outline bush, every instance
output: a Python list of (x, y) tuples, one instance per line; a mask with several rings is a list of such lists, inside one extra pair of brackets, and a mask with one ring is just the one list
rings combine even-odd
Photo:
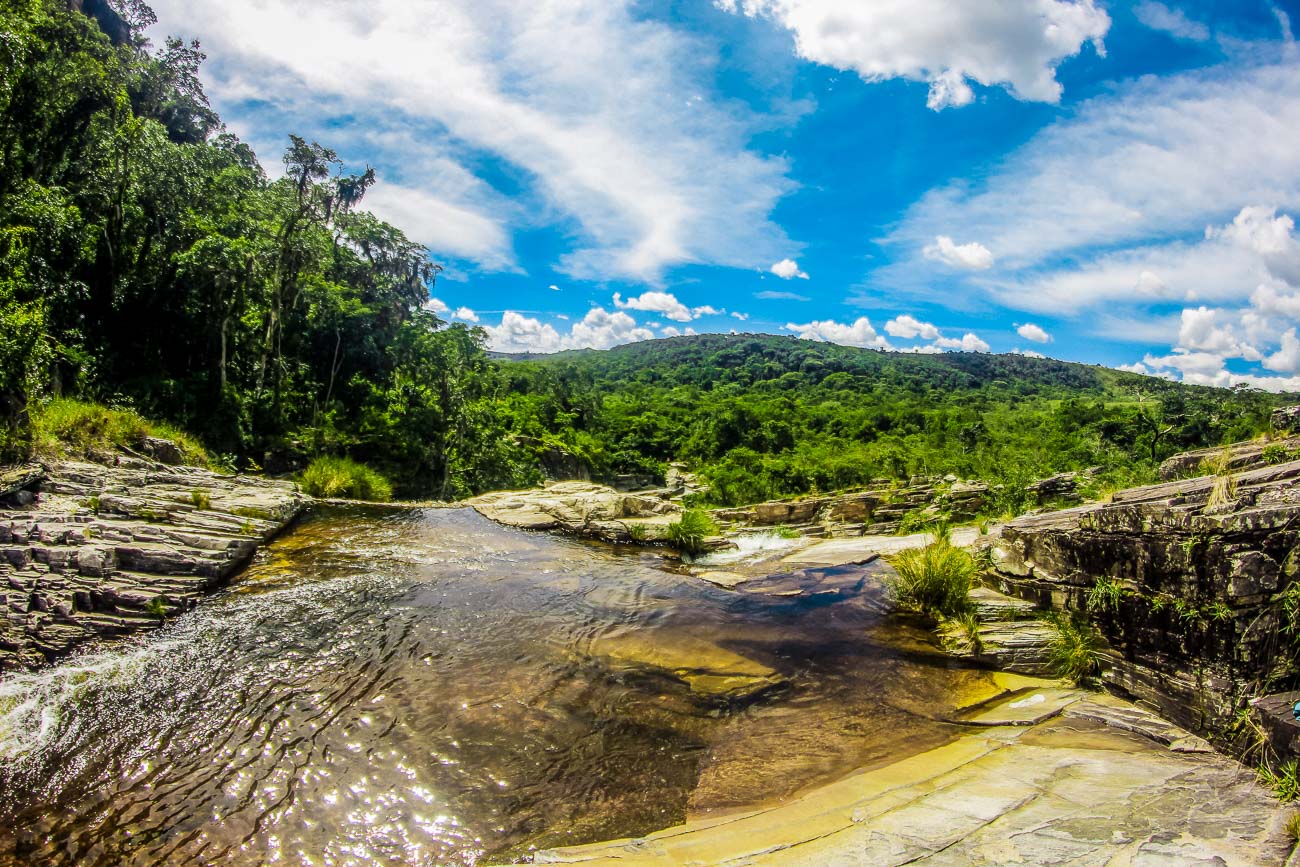
[(1288, 803), (1296, 800), (1300, 795), (1300, 780), (1297, 776), (1297, 760), (1290, 760), (1273, 768), (1266, 764), (1259, 767), (1256, 772), (1258, 781), (1263, 785), (1271, 789), (1277, 799), (1283, 803)]
[(391, 483), (380, 474), (364, 465), (346, 458), (332, 457), (321, 457), (312, 461), (301, 477), (300, 482), (304, 491), (312, 496), (377, 501), (386, 501), (392, 499)]
[(703, 540), (718, 533), (718, 527), (706, 511), (699, 509), (686, 510), (679, 521), (668, 525), (667, 534), (669, 541), (682, 552), (694, 555), (703, 552)]
[(1055, 631), (1048, 648), (1051, 667), (1057, 676), (1071, 681), (1080, 686), (1093, 686), (1100, 669), (1102, 646), (1101, 637), (1085, 616), (1073, 612), (1066, 615), (1061, 615), (1054, 618)]
[(890, 557), (889, 562), (897, 574), (889, 582), (890, 590), (898, 602), (933, 617), (956, 617), (970, 609), (969, 593), (978, 570), (977, 564), (969, 552), (954, 546), (946, 539), (941, 539), (922, 548), (906, 550)]
[(184, 463), (188, 465), (211, 467), (213, 462), (210, 456), (192, 437), (173, 427), (146, 419), (133, 409), (113, 408), (98, 404), (59, 397), (37, 408), (32, 417), (33, 449), (37, 455), (53, 457), (75, 454), (84, 456), (96, 451), (109, 451), (115, 449), (139, 450), (147, 437), (165, 439), (175, 443), (180, 450)]

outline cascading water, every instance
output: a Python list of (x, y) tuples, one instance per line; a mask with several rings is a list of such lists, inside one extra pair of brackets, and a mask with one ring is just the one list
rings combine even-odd
[[(367, 510), (327, 510), (273, 545), (248, 572), (196, 609), (144, 639), (0, 681), (0, 862), (93, 865), (226, 862), (471, 864), (522, 857), (531, 849), (643, 833), (695, 815), (776, 800), (868, 764), (926, 749), (954, 736), (955, 728), (939, 720), (986, 678), (931, 652), (922, 634), (885, 616), (878, 582), (869, 567), (819, 575), (818, 593), (775, 595), (729, 592), (677, 573), (657, 555), (502, 529), (467, 510)], [(728, 702), (691, 688), (664, 653), (750, 664), (777, 673), (784, 687)]]

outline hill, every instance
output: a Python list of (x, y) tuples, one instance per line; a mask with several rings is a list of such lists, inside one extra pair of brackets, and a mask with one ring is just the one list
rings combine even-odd
[(1103, 466), (1102, 484), (1126, 484), (1149, 480), (1161, 458), (1178, 451), (1248, 438), (1268, 428), (1268, 410), (1292, 398), (1246, 388), (1220, 389), (1186, 385), (1088, 365), (1022, 356), (957, 353), (926, 355), (884, 352), (763, 334), (714, 335), (658, 339), (602, 351), (584, 350), (498, 363), (505, 386), (500, 399), (515, 431), (563, 447), (587, 461), (598, 476), (620, 473), (662, 473), (667, 461), (684, 460), (711, 482), (711, 502), (722, 505), (865, 484), (873, 479), (949, 473), (1007, 483), (1008, 490), (1027, 480), (1066, 470)]

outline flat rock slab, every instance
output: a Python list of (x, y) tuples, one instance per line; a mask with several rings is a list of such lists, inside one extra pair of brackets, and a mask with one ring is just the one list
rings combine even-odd
[[(1282, 864), (1292, 847), (1282, 828), (1290, 809), (1278, 804), (1239, 764), (1218, 755), (1178, 753), (1152, 741), (1093, 720), (1060, 716), (1033, 726), (994, 728), (884, 767), (857, 774), (780, 805), (678, 826), (644, 837), (538, 852), (534, 863), (645, 865), (1000, 865), (1010, 864), (1221, 865)], [(1077, 694), (1080, 706), (1092, 700), (1087, 694)]]
[[(782, 559), (781, 563), (834, 566), (868, 562), (879, 557), (886, 557), (906, 550), (925, 547), (935, 541), (935, 537), (927, 532), (902, 536), (874, 535), (834, 539), (818, 543), (791, 553)], [(971, 545), (980, 537), (979, 529), (971, 527), (963, 527), (952, 530), (951, 541), (955, 546), (964, 547)]]

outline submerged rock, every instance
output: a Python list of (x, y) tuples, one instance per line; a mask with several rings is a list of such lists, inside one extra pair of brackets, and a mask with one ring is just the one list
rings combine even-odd
[(640, 631), (608, 635), (596, 639), (584, 650), (587, 655), (619, 674), (639, 673), (666, 676), (685, 684), (696, 697), (730, 702), (750, 699), (785, 683), (787, 679), (772, 668), (708, 641), (679, 633), (666, 634), (659, 631)]

